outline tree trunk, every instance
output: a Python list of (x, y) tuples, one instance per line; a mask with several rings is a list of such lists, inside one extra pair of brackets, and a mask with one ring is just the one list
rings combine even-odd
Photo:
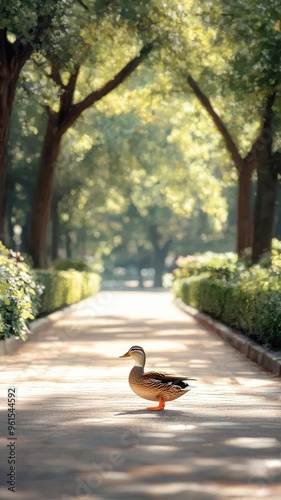
[(275, 216), (276, 222), (275, 227), (273, 230), (273, 237), (278, 239), (281, 240), (281, 196), (280, 183), (278, 183), (278, 188), (276, 204)]
[(268, 257), (268, 264), (270, 264), (271, 243), (272, 237), (275, 208), (278, 184), (278, 177), (277, 172), (276, 163), (274, 159), (265, 161), (258, 166), (257, 173), (258, 177), (255, 210), (252, 261), (255, 265), (263, 256)]
[[(5, 244), (5, 214), (6, 204), (7, 182), (7, 161), (6, 156), (8, 141), (9, 119), (7, 116), (2, 120), (1, 116), (0, 129), (0, 240)], [(0, 115), (2, 112), (0, 103), (0, 105)]]
[(143, 277), (141, 273), (142, 269), (142, 267), (138, 267), (138, 286), (141, 290), (142, 289), (144, 288)]
[(55, 174), (55, 170), (60, 148), (61, 135), (50, 117), (48, 124), (45, 136), (42, 154), (34, 196), (31, 215), (31, 224), (29, 242), (29, 253), (32, 257), (35, 268), (45, 268), (47, 263), (46, 260), (46, 243), (47, 227), (51, 210), (52, 192)]
[(66, 255), (67, 259), (72, 259), (72, 241), (71, 236), (69, 232), (67, 232), (66, 235)]
[(9, 135), (11, 112), (14, 99), (16, 86), (18, 78), (18, 74), (4, 78), (0, 73), (0, 239), (4, 244), (5, 240), (5, 221), (6, 209), (7, 187), (7, 154)]
[(22, 228), (22, 235), (21, 252), (24, 253), (28, 253), (28, 240), (29, 230), (30, 220), (30, 216), (28, 213), (26, 220), (26, 221)]
[(162, 280), (163, 275), (165, 268), (165, 259), (167, 255), (168, 250), (172, 241), (168, 240), (165, 244), (161, 244), (157, 226), (153, 224), (149, 226), (149, 234), (151, 243), (153, 247), (153, 266), (155, 271), (153, 287), (163, 287)]
[(263, 128), (266, 133), (267, 140), (262, 141), (260, 153), (260, 161), (257, 167), (257, 173), (258, 179), (254, 218), (254, 232), (253, 239), (252, 262), (254, 264), (258, 262), (263, 256), (268, 258), (268, 264), (270, 264), (271, 258), (271, 242), (272, 238), (274, 217), (278, 183), (278, 174), (281, 156), (280, 153), (273, 153), (273, 141), (274, 137), (273, 122), (274, 114), (273, 107), (276, 96), (276, 91), (274, 91), (268, 97), (264, 113), (264, 126)]
[(25, 64), (31, 56), (36, 45), (40, 45), (40, 38), (45, 29), (49, 27), (54, 13), (54, 7), (56, 7), (56, 2), (49, 2), (52, 4), (48, 14), (45, 16), (38, 15), (35, 25), (29, 28), (30, 42), (23, 44), (21, 41), (21, 34), (15, 41), (10, 42), (7, 36), (8, 32), (7, 28), (0, 28), (0, 239), (4, 244), (5, 234), (5, 220), (7, 189), (7, 154), (11, 113), (18, 81), (21, 71)]
[(251, 248), (252, 244), (252, 223), (251, 212), (250, 199), (252, 170), (247, 168), (242, 168), (238, 174), (238, 191), (237, 214), (237, 252), (239, 257), (243, 257), (246, 248)]
[(5, 244), (10, 248), (14, 248), (14, 243), (13, 239), (14, 235), (13, 230), (12, 216), (12, 212), (15, 200), (14, 199), (14, 193), (15, 185), (13, 180), (9, 178), (9, 176), (8, 175), (6, 189), (7, 187), (7, 197), (5, 213), (6, 212), (5, 216), (6, 220), (7, 227), (6, 225)]
[(157, 288), (163, 286), (162, 281), (163, 276), (165, 268), (165, 263), (166, 253), (167, 253), (165, 249), (161, 249), (157, 248), (156, 250), (155, 248), (154, 263), (154, 267), (155, 271), (154, 280), (153, 286)]
[(51, 251), (51, 257), (52, 261), (57, 260), (58, 258), (59, 241), (60, 237), (60, 228), (59, 219), (58, 204), (60, 200), (60, 198), (56, 196), (53, 197), (51, 208), (52, 232)]

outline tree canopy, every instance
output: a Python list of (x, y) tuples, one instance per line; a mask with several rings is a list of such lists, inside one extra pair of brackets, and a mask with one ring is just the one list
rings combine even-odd
[[(271, 249), (280, 165), (280, 6), (277, 0), (267, 3), (254, 1), (234, 2), (187, 0), (178, 3), (157, 1), (149, 2), (54, 0), (48, 3), (19, 1), (1, 7), (3, 14), (0, 25), (2, 56), (0, 67), (3, 111), (6, 92), (12, 86), (9, 103), (0, 123), (2, 170), (2, 219), (6, 221), (6, 231), (12, 239), (13, 224), (18, 223), (23, 227), (23, 249), (31, 253), (36, 267), (60, 256), (110, 258), (116, 263), (134, 262), (136, 266), (149, 265), (162, 273), (167, 257), (190, 248), (192, 252), (208, 248), (233, 250), (236, 229), (238, 253), (242, 256), (245, 249), (252, 246), (254, 261)], [(4, 63), (7, 57), (17, 62), (16, 72), (7, 74)]]

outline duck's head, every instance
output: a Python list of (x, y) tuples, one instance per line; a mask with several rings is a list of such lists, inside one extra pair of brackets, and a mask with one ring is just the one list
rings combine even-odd
[(135, 366), (137, 366), (144, 367), (146, 359), (146, 356), (144, 351), (142, 347), (138, 346), (133, 346), (123, 355), (118, 357), (123, 358), (130, 357), (134, 359), (135, 361)]

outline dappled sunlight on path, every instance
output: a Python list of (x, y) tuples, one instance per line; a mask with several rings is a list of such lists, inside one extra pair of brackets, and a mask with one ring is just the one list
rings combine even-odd
[[(265, 498), (276, 499), (281, 497), (280, 380), (264, 372), (217, 337), (196, 324), (194, 320), (175, 307), (168, 292), (102, 292), (98, 298), (85, 301), (81, 307), (65, 315), (53, 326), (30, 339), (20, 350), (2, 359), (2, 374), (1, 403), (8, 385), (16, 387), (18, 403), (18, 489), (13, 498), (21, 500), (54, 499), (163, 499), (244, 499)], [(132, 394), (127, 380), (132, 364), (131, 360), (117, 359), (134, 344), (142, 345), (147, 354), (147, 370), (156, 369), (195, 377), (194, 390), (176, 401), (168, 403), (164, 412), (150, 412), (146, 410), (147, 402)], [(1, 425), (1, 443), (5, 448), (6, 434), (6, 423), (4, 418)], [(0, 498), (7, 498), (6, 486), (1, 485)], [(6, 463), (4, 447), (2, 464)]]

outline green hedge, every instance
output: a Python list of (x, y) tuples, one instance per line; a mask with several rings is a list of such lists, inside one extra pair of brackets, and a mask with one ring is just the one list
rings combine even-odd
[(219, 271), (206, 273), (188, 278), (179, 278), (174, 281), (173, 288), (174, 294), (188, 304), (222, 321), (226, 324), (246, 334), (261, 343), (273, 347), (281, 347), (281, 291), (280, 278), (275, 272), (257, 267), (237, 273), (230, 277), (221, 276)]
[(68, 271), (64, 271), (50, 270), (46, 271), (40, 270), (35, 272), (35, 279), (45, 287), (41, 301), (40, 314), (46, 314), (65, 306), (72, 304), (97, 293), (99, 289), (100, 282), (100, 278), (96, 273), (88, 272), (79, 272), (72, 269)]
[(0, 242), (0, 340), (4, 340), (12, 336), (21, 337), (24, 341), (29, 330), (28, 325), (36, 316), (46, 314), (65, 306), (79, 301), (98, 292), (100, 282), (100, 278), (96, 273), (90, 272), (79, 272), (73, 269), (66, 271), (50, 270), (52, 271), (32, 271), (28, 265), (24, 262), (22, 256), (13, 252), (9, 252)]
[(81, 272), (90, 272), (97, 271), (97, 270), (93, 265), (77, 259), (66, 259), (64, 260), (53, 261), (52, 264), (52, 269), (56, 270), (61, 271), (75, 270)]

